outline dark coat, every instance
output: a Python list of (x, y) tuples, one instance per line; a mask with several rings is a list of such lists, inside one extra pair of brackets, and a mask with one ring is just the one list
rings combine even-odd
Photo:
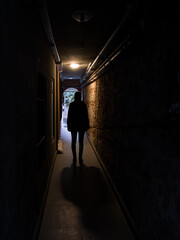
[(86, 105), (83, 101), (79, 100), (80, 101), (75, 100), (75, 101), (71, 103), (69, 107), (68, 114), (67, 123), (68, 131), (74, 131), (72, 130), (80, 131), (84, 131), (88, 130), (89, 126), (88, 112), (87, 109)]

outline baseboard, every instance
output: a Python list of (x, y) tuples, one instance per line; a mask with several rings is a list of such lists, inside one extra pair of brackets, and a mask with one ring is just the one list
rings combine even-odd
[(114, 183), (105, 166), (94, 145), (91, 141), (88, 135), (87, 133), (87, 138), (101, 166), (108, 181), (111, 186), (117, 200), (121, 209), (122, 210), (126, 220), (132, 232), (135, 239), (138, 240), (142, 240), (142, 238), (139, 233), (133, 219), (130, 214), (123, 200)]
[(50, 183), (54, 167), (56, 158), (57, 156), (57, 150), (56, 153), (55, 152), (54, 156), (50, 172), (48, 178), (48, 180), (46, 186), (45, 192), (43, 198), (42, 204), (39, 216), (37, 222), (33, 236), (32, 240), (38, 240), (41, 226), (44, 214), (44, 210), (45, 208), (48, 195)]

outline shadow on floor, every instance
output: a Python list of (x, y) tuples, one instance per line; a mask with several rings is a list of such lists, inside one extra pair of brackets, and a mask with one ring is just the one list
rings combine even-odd
[(61, 178), (62, 189), (64, 197), (75, 204), (80, 210), (82, 214), (82, 226), (88, 229), (102, 239), (116, 239), (116, 237), (112, 238), (117, 232), (118, 225), (116, 223), (116, 211), (113, 207), (112, 193), (108, 187), (107, 182), (106, 182), (102, 173), (99, 168), (93, 167), (88, 167), (84, 165), (81, 167), (75, 167), (71, 166), (63, 169), (62, 173)]

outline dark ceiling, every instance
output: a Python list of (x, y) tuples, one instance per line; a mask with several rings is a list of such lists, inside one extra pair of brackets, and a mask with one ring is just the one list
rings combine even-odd
[[(130, 4), (129, 1), (121, 0), (117, 1), (106, 1), (101, 4), (97, 1), (85, 1), (81, 2), (75, 1), (73, 2), (69, 1), (51, 0), (47, 0), (47, 7), (51, 25), (54, 38), (59, 55), (61, 60), (63, 64), (63, 68), (62, 79), (80, 79), (82, 75), (85, 71), (89, 63), (93, 62), (93, 61), (106, 43), (109, 38), (123, 18)], [(89, 11), (93, 14), (93, 18), (86, 22), (79, 22), (75, 20), (72, 16), (73, 12), (83, 10)], [(72, 63), (77, 63), (81, 66), (77, 69), (71, 69), (70, 64)]]

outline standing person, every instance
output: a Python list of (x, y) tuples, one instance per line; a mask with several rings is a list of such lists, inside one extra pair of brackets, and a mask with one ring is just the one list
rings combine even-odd
[(86, 104), (82, 101), (81, 100), (81, 94), (80, 92), (76, 92), (75, 95), (75, 100), (70, 104), (68, 112), (67, 124), (68, 130), (69, 131), (71, 132), (72, 140), (71, 145), (73, 156), (73, 164), (75, 165), (77, 160), (76, 155), (76, 146), (77, 132), (79, 132), (79, 162), (81, 166), (83, 162), (82, 156), (83, 152), (84, 133), (88, 130), (89, 126), (88, 112), (87, 109)]

